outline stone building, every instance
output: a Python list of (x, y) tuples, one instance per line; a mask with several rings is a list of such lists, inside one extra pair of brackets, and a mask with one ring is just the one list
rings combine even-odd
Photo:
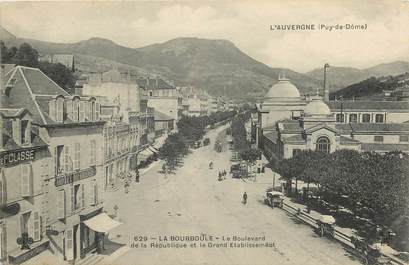
[(274, 156), (280, 159), (291, 157), (299, 151), (307, 149), (328, 152), (332, 152), (339, 149), (351, 149), (361, 151), (370, 151), (381, 152), (396, 151), (409, 152), (409, 145), (408, 141), (409, 129), (406, 122), (409, 116), (409, 102), (397, 101), (392, 102), (362, 101), (330, 101), (324, 102), (322, 96), (301, 96), (297, 88), (287, 79), (280, 78), (277, 84), (273, 85), (266, 95), (263, 102), (258, 105), (258, 114), (256, 118), (252, 118), (252, 129), (258, 147), (262, 148), (268, 158)]
[[(103, 236), (109, 229), (118, 224), (103, 213), (103, 190), (104, 172), (103, 162), (104, 146), (98, 143), (103, 143), (103, 130), (105, 122), (100, 120), (100, 102), (94, 97), (87, 97), (69, 94), (50, 79), (38, 69), (18, 66), (5, 75), (6, 82), (2, 88), (1, 108), (16, 108), (24, 106), (32, 116), (32, 124), (38, 128), (38, 135), (47, 145), (51, 160), (43, 170), (33, 175), (34, 178), (43, 178), (44, 206), (41, 220), (45, 239), (54, 255), (68, 261), (80, 260), (90, 252), (96, 249), (100, 252), (103, 242)], [(95, 224), (103, 220), (104, 228), (102, 229)]]
[[(32, 114), (25, 109), (0, 109), (0, 203), (1, 207), (0, 214), (0, 260), (1, 264), (9, 262), (16, 263), (21, 262), (29, 258), (32, 253), (43, 251), (48, 247), (48, 241), (45, 232), (45, 223), (47, 210), (45, 206), (45, 195), (46, 191), (43, 184), (49, 176), (48, 173), (48, 168), (52, 163), (52, 158), (48, 149), (48, 145), (40, 138), (38, 128), (32, 125)], [(16, 241), (20, 238), (26, 241), (31, 238), (33, 243), (29, 244), (30, 249), (24, 248)]]

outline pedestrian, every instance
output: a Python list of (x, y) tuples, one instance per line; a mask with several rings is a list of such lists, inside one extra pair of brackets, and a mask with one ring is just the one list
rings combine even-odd
[(242, 202), (245, 206), (247, 202), (247, 197), (248, 197), (246, 192), (244, 192), (243, 197), (243, 201)]
[(128, 181), (125, 181), (124, 187), (125, 193), (128, 193), (129, 191), (129, 185)]
[(140, 178), (139, 173), (139, 172), (136, 168), (135, 173), (135, 182), (139, 182), (139, 176)]

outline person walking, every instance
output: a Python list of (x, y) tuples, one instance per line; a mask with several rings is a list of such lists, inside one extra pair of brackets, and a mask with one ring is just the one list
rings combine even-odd
[(246, 192), (244, 192), (243, 197), (242, 203), (245, 205), (247, 204), (247, 199), (248, 197)]

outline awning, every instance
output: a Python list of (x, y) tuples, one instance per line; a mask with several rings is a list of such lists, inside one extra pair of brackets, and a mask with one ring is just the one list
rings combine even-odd
[(163, 136), (157, 138), (153, 144), (153, 147), (158, 150), (159, 149), (163, 146), (167, 138), (167, 135), (163, 135)]
[(84, 224), (88, 227), (94, 231), (99, 232), (106, 233), (117, 227), (123, 223), (116, 221), (111, 218), (105, 213), (101, 213), (87, 220), (83, 221)]
[(158, 154), (159, 152), (155, 147), (151, 146), (150, 146), (147, 148), (155, 154)]

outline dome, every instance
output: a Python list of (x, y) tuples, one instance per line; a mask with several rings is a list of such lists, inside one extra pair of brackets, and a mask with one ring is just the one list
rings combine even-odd
[(327, 104), (325, 103), (320, 99), (313, 99), (310, 103), (309, 102), (304, 110), (304, 112), (306, 116), (321, 115), (331, 115), (331, 112)]
[(291, 83), (288, 79), (279, 79), (278, 83), (277, 83), (270, 87), (270, 88), (268, 92), (265, 96), (265, 98), (299, 98), (300, 94), (296, 86)]

